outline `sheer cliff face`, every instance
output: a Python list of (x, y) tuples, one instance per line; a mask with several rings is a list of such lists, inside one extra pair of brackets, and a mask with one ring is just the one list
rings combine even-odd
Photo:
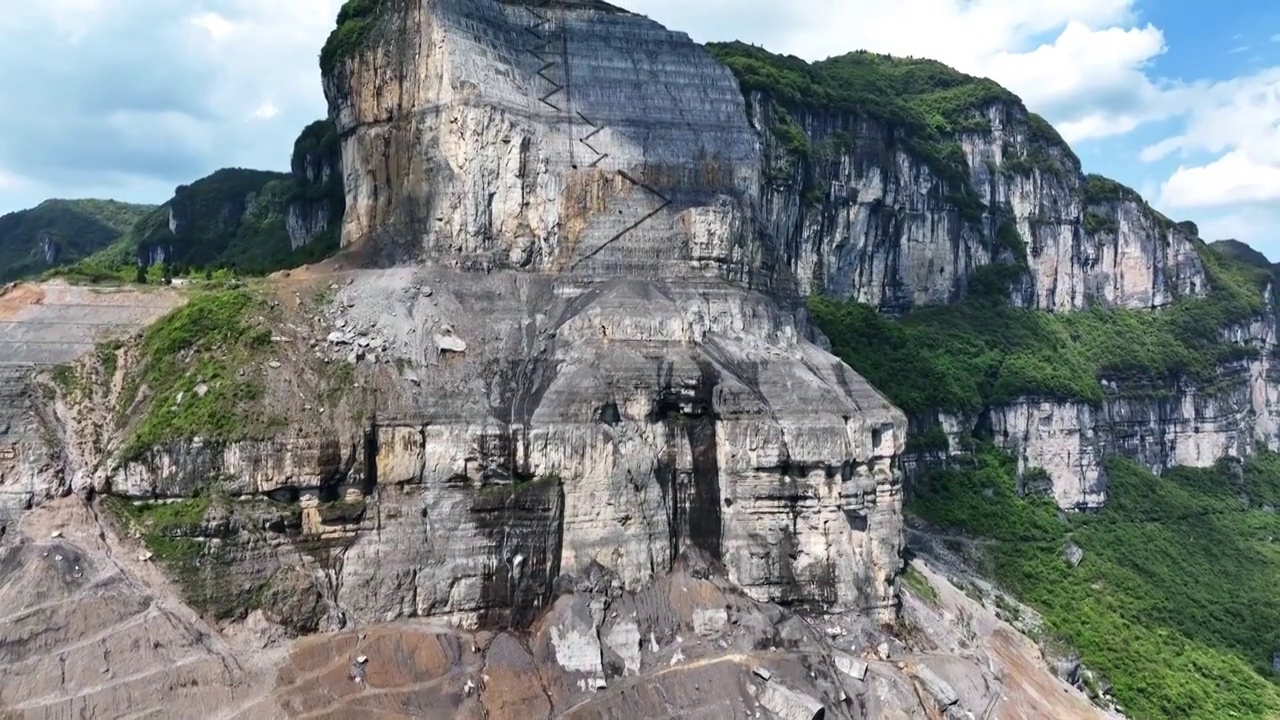
[[(372, 622), (419, 616), (445, 616), (464, 622), (525, 624), (548, 605), (560, 575), (636, 591), (666, 573), (682, 553), (695, 551), (715, 560), (753, 598), (834, 611), (861, 611), (881, 620), (893, 618), (901, 548), (901, 477), (896, 461), (905, 440), (905, 418), (850, 369), (810, 343), (770, 298), (721, 282), (675, 284), (624, 278), (585, 287), (570, 279), (511, 272), (472, 273), (428, 267), (362, 273), (340, 286), (328, 319), (341, 328), (375, 328), (386, 362), (364, 361), (354, 370), (359, 396), (375, 398), (376, 421), (365, 433), (340, 405), (312, 419), (300, 418), (275, 440), (222, 444), (181, 441), (158, 447), (100, 480), (99, 488), (130, 499), (191, 497), (214, 476), (231, 495), (297, 504), (300, 521), (259, 535), (271, 523), (248, 515), (208, 526), (230, 555), (224, 566), (239, 587), (254, 588), (290, 564), (304, 563), (333, 617)], [(263, 407), (287, 407), (312, 372), (297, 361), (281, 362)], [(285, 348), (306, 347), (306, 339), (283, 328)], [(99, 457), (76, 465), (101, 466)]]
[(344, 244), (374, 244), (377, 252), (398, 256), (418, 254), (460, 267), (507, 267), (595, 276), (667, 277), (695, 275), (748, 279), (760, 264), (758, 247), (747, 242), (751, 228), (750, 196), (759, 184), (758, 142), (746, 120), (740, 93), (731, 74), (685, 36), (599, 3), (505, 3), (470, 0), (390, 1), (374, 22), (373, 38), (326, 77), (325, 89), (342, 138), (348, 208), (343, 235)]
[[(901, 558), (901, 482), (896, 460), (905, 439), (905, 417), (847, 367), (803, 338), (806, 332), (767, 290), (774, 281), (754, 216), (761, 169), (759, 146), (734, 77), (684, 36), (599, 3), (510, 4), (475, 0), (393, 0), (382, 5), (369, 22), (364, 45), (338, 60), (324, 84), (341, 140), (346, 199), (343, 244), (413, 266), (355, 277), (332, 306), (343, 328), (378, 328), (385, 364), (359, 363), (357, 382), (377, 388), (376, 423), (367, 434), (300, 426), (289, 443), (174, 444), (127, 465), (105, 483), (126, 497), (185, 496), (208, 474), (237, 478), (235, 493), (301, 498), (303, 539), (333, 539), (335, 558), (318, 571), (328, 605), (362, 621), (426, 615), (523, 624), (552, 598), (555, 577), (606, 577), (623, 588), (644, 588), (686, 551), (706, 553), (754, 598), (893, 617)], [(315, 508), (343, 496), (359, 500), (360, 513), (310, 520)]]
[(990, 130), (958, 136), (969, 170), (968, 182), (986, 209), (966, 217), (948, 197), (948, 185), (918, 156), (907, 151), (892, 126), (863, 116), (787, 109), (817, 152), (801, 161), (792, 156), (774, 130), (778, 124), (770, 98), (755, 92), (750, 99), (752, 121), (766, 141), (766, 182), (762, 194), (765, 219), (804, 295), (826, 293), (900, 313), (916, 306), (953, 302), (962, 296), (973, 273), (985, 265), (1018, 260), (996, 236), (1001, 222), (1011, 221), (1025, 249), (1029, 270), (1011, 298), (1020, 305), (1054, 312), (1097, 307), (1155, 308), (1170, 304), (1174, 298), (1199, 295), (1206, 290), (1204, 272), (1190, 236), (1150, 209), (1132, 192), (1099, 192), (1080, 172), (1078, 161), (1065, 150), (1034, 136), (1025, 109), (1002, 104), (989, 105), (982, 120)]
[(1273, 449), (1280, 448), (1280, 373), (1275, 366), (1276, 318), (1265, 316), (1251, 325), (1223, 330), (1227, 339), (1255, 351), (1248, 358), (1222, 366), (1213, 388), (1189, 386), (1145, 388), (1146, 393), (1108, 383), (1108, 396), (1099, 406), (1074, 402), (1048, 402), (1033, 398), (989, 409), (983, 418), (943, 417), (942, 424), (948, 431), (952, 447), (959, 447), (957, 440), (978, 425), (990, 431), (994, 442), (1017, 456), (1021, 471), (1039, 467), (1047, 473), (1053, 497), (1063, 509), (1089, 509), (1102, 507), (1107, 499), (1105, 457), (1126, 456), (1159, 473), (1175, 466), (1208, 467), (1225, 457), (1248, 457), (1259, 444)]

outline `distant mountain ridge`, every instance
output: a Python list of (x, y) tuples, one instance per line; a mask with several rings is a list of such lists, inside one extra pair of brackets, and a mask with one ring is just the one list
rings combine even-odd
[(253, 276), (313, 262), (337, 251), (344, 204), (341, 164), (333, 123), (322, 119), (307, 126), (295, 141), (290, 173), (226, 167), (194, 182), (176, 187), (173, 198), (160, 205), (131, 204), (112, 200), (47, 200), (39, 206), (0, 217), (0, 282), (50, 273), (91, 281), (142, 279), (147, 273), (228, 270)]
[(51, 268), (76, 262), (105, 248), (125, 234), (143, 217), (156, 210), (157, 206), (96, 199), (49, 199), (34, 207), (0, 216), (0, 281), (8, 281), (43, 272)]

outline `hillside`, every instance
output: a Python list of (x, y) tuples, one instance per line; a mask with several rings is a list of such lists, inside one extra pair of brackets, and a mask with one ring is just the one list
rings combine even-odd
[(140, 205), (107, 200), (55, 200), (48, 200), (33, 208), (0, 216), (0, 282), (41, 273), (52, 268), (72, 264), (108, 246), (127, 233), (140, 218), (154, 210), (154, 206)]
[(64, 276), (94, 281), (113, 279), (131, 281), (142, 275), (201, 273), (224, 270), (243, 275), (259, 275), (316, 261), (337, 251), (344, 201), (341, 184), (341, 168), (332, 123), (320, 120), (306, 127), (296, 140), (289, 174), (227, 167), (176, 189), (173, 198), (139, 216), (126, 230), (92, 255), (58, 272)]

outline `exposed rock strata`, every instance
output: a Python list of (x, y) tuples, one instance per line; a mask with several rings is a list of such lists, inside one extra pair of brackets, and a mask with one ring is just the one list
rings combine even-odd
[[(948, 708), (956, 717), (994, 707), (994, 718), (1103, 718), (1076, 689), (1057, 681), (1028, 641), (940, 578), (931, 579), (945, 604), (935, 609), (908, 595), (907, 610), (916, 629), (903, 643), (852, 614), (808, 622), (784, 608), (744, 597), (703, 554), (693, 550), (678, 559), (671, 574), (633, 593), (611, 586), (608, 574), (586, 574), (573, 579), (529, 633), (464, 631), (429, 622), (400, 622), (284, 641), (256, 612), (247, 622), (217, 631), (175, 602), (154, 564), (135, 555), (110, 523), (103, 523), (77, 499), (71, 497), (35, 510), (0, 548), (0, 595), (5, 613), (0, 628), (0, 705), (8, 718), (162, 716), (186, 720), (314, 717), (463, 718), (502, 720), (561, 717), (757, 717), (770, 708), (806, 710), (805, 718), (930, 717)], [(958, 616), (982, 632), (964, 637)], [(892, 652), (889, 662), (871, 651), (881, 643)], [(933, 694), (915, 690), (926, 678)]]
[[(897, 465), (906, 419), (837, 359), (802, 340), (793, 323), (768, 298), (722, 284), (673, 286), (629, 279), (583, 286), (510, 272), (487, 275), (407, 269), (358, 275), (337, 293), (344, 326), (378, 327), (392, 355), (422, 365), (411, 382), (389, 362), (370, 367), (364, 377), (378, 395), (373, 430), (218, 446), (175, 442), (127, 465), (102, 488), (131, 498), (186, 497), (214, 476), (230, 494), (267, 495), (303, 504), (357, 497), (365, 509), (356, 517), (321, 523), (295, 540), (339, 539), (328, 565), (312, 566), (331, 606), (364, 623), (427, 615), (521, 625), (546, 605), (556, 575), (604, 567), (627, 589), (641, 588), (663, 574), (681, 551), (694, 547), (724, 563), (731, 578), (755, 598), (892, 617), (901, 535), (901, 483)], [(448, 325), (465, 341), (465, 353), (438, 354), (432, 332)]]
[[(768, 97), (754, 92), (749, 102), (753, 124), (765, 139), (766, 183), (761, 194), (762, 216), (803, 294), (828, 294), (899, 312), (921, 305), (958, 301), (979, 267), (1018, 260), (996, 237), (1001, 222), (1012, 221), (1024, 246), (1030, 271), (1015, 289), (1013, 300), (1023, 306), (1058, 312), (1095, 307), (1155, 308), (1208, 291), (1205, 275), (1190, 232), (1158, 215), (1131, 191), (1105, 194), (1092, 189), (1071, 152), (1032, 134), (1027, 113), (1020, 105), (993, 104), (978, 118), (991, 129), (957, 136), (969, 168), (968, 181), (985, 208), (980, 217), (966, 218), (948, 195), (948, 185), (922, 159), (906, 150), (901, 136), (889, 125), (861, 115), (788, 108), (788, 113), (822, 153), (798, 162), (775, 133), (774, 107)], [(1037, 165), (1026, 162), (1028, 156), (1044, 158)]]
[(763, 249), (754, 241), (750, 198), (759, 186), (759, 150), (733, 77), (683, 34), (670, 32), (643, 17), (570, 3), (505, 3), (468, 0), (392, 2), (376, 22), (375, 38), (324, 80), (326, 93), (341, 137), (348, 206), (342, 239), (396, 258), (424, 254), (463, 268), (508, 267), (598, 277), (626, 276), (654, 278), (705, 276), (764, 282)]
[[(941, 415), (918, 422), (917, 432), (936, 426), (947, 436), (948, 452), (960, 452), (966, 438), (976, 435), (1012, 452), (1019, 462), (1020, 472), (1040, 468), (1047, 472), (1051, 487), (1027, 489), (1050, 492), (1063, 509), (1096, 509), (1106, 504), (1106, 457), (1125, 456), (1158, 473), (1176, 466), (1208, 467), (1225, 457), (1247, 457), (1260, 445), (1274, 449), (1280, 448), (1280, 380), (1274, 367), (1275, 319), (1268, 316), (1250, 325), (1224, 331), (1225, 338), (1249, 350), (1245, 358), (1223, 366), (1213, 387), (1143, 385), (1104, 382), (1107, 395), (1101, 404), (1028, 398), (991, 407), (976, 416)], [(909, 475), (938, 460), (928, 452), (908, 462)]]

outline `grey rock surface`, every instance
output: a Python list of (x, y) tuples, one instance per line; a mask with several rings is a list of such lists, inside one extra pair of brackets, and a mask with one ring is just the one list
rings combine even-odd
[[(875, 660), (867, 650), (884, 636), (880, 626), (855, 613), (820, 618), (822, 622), (838, 621), (850, 634), (838, 641), (817, 630), (818, 618), (746, 597), (703, 552), (683, 552), (669, 572), (635, 593), (613, 586), (605, 575), (586, 573), (567, 580), (542, 617), (527, 632), (466, 632), (443, 623), (421, 620), (359, 626), (292, 640), (258, 612), (239, 623), (212, 628), (176, 598), (167, 578), (104, 513), (71, 496), (32, 510), (0, 545), (0, 594), (5, 614), (0, 627), (0, 707), (15, 718), (161, 716), (180, 720), (341, 717), (519, 720), (534, 718), (698, 718), (821, 717), (851, 720), (872, 717), (931, 717), (937, 706), (917, 694), (917, 665), (926, 664), (961, 696), (952, 709), (975, 698), (1002, 698), (992, 718), (1102, 718), (1019, 644), (1006, 626), (994, 625), (965, 653), (943, 661), (929, 649), (947, 641), (952, 629), (925, 610), (913, 618), (912, 646), (893, 639), (905, 668)], [(949, 612), (978, 612), (962, 593), (936, 579)], [(724, 610), (729, 620), (716, 637), (698, 637), (699, 616)], [(858, 654), (867, 667), (864, 679), (844, 673), (830, 659)], [(989, 651), (1004, 665), (993, 671)]]
[[(664, 573), (681, 552), (695, 548), (714, 557), (752, 598), (892, 617), (901, 545), (901, 482), (897, 464), (906, 418), (837, 359), (803, 340), (791, 317), (768, 297), (716, 281), (673, 284), (628, 279), (588, 284), (511, 272), (482, 275), (422, 267), (352, 273), (332, 302), (349, 327), (374, 328), (387, 356), (418, 368), (413, 384), (390, 362), (368, 368), (364, 381), (377, 413), (371, 428), (303, 425), (291, 437), (226, 444), (175, 442), (123, 467), (108, 479), (111, 492), (129, 498), (190, 497), (213, 475), (234, 495), (289, 497), (302, 505), (304, 538), (342, 537), (328, 563), (326, 602), (360, 623), (439, 615), (470, 623), (525, 624), (548, 604), (557, 575), (604, 571), (622, 588), (635, 591)], [(359, 499), (362, 515), (328, 520), (312, 513), (343, 497)], [(431, 329), (448, 326), (467, 351), (440, 353)], [(713, 610), (699, 616), (699, 630), (713, 637), (725, 620)], [(426, 284), (438, 289), (428, 298), (416, 289)]]
[[(786, 107), (793, 121), (808, 134), (810, 146), (831, 149), (805, 164), (797, 163), (770, 129), (775, 126), (771, 101), (756, 92), (749, 103), (752, 122), (764, 139), (765, 176), (776, 179), (761, 189), (761, 217), (803, 294), (827, 293), (899, 313), (914, 306), (952, 302), (962, 297), (973, 274), (984, 265), (1018, 260), (996, 237), (1000, 225), (1007, 220), (1022, 239), (1030, 272), (1011, 298), (1018, 304), (1055, 312), (1097, 307), (1158, 308), (1208, 291), (1205, 272), (1192, 235), (1157, 214), (1135, 197), (1089, 198), (1077, 159), (1035, 137), (1026, 109), (1001, 103), (989, 106), (981, 119), (990, 130), (962, 134), (959, 139), (969, 168), (969, 182), (986, 209), (976, 218), (964, 218), (950, 196), (948, 184), (923, 161), (906, 150), (895, 127), (868, 116)], [(1040, 166), (1014, 172), (1014, 161), (1040, 153), (1057, 169)], [(813, 187), (825, 189), (816, 199), (806, 191)]]
[[(1209, 467), (1223, 458), (1247, 458), (1260, 444), (1274, 450), (1280, 447), (1280, 377), (1275, 366), (1276, 318), (1270, 314), (1246, 326), (1223, 329), (1224, 338), (1242, 347), (1241, 359), (1223, 365), (1212, 388), (1179, 387), (1169, 394), (1168, 388), (1104, 381), (1105, 396), (1101, 404), (1026, 398), (987, 409), (981, 416), (940, 415), (935, 419), (955, 451), (979, 426), (989, 433), (993, 442), (1018, 458), (1020, 473), (1036, 468), (1046, 471), (1052, 495), (1063, 509), (1095, 509), (1105, 504), (1107, 482), (1104, 458), (1118, 455), (1130, 458), (1156, 473), (1176, 466)], [(919, 470), (921, 465), (913, 460), (906, 465), (911, 473)]]
[(765, 283), (762, 249), (753, 237), (752, 207), (760, 172), (758, 141), (746, 119), (743, 100), (733, 76), (687, 38), (642, 17), (589, 3), (506, 3), (471, 0), (425, 0), (395, 4), (378, 20), (374, 40), (324, 81), (331, 112), (342, 135), (348, 209), (343, 232), (344, 244), (362, 246), (378, 257), (429, 257), (456, 267), (479, 269), (502, 267), (594, 277), (716, 277)]

